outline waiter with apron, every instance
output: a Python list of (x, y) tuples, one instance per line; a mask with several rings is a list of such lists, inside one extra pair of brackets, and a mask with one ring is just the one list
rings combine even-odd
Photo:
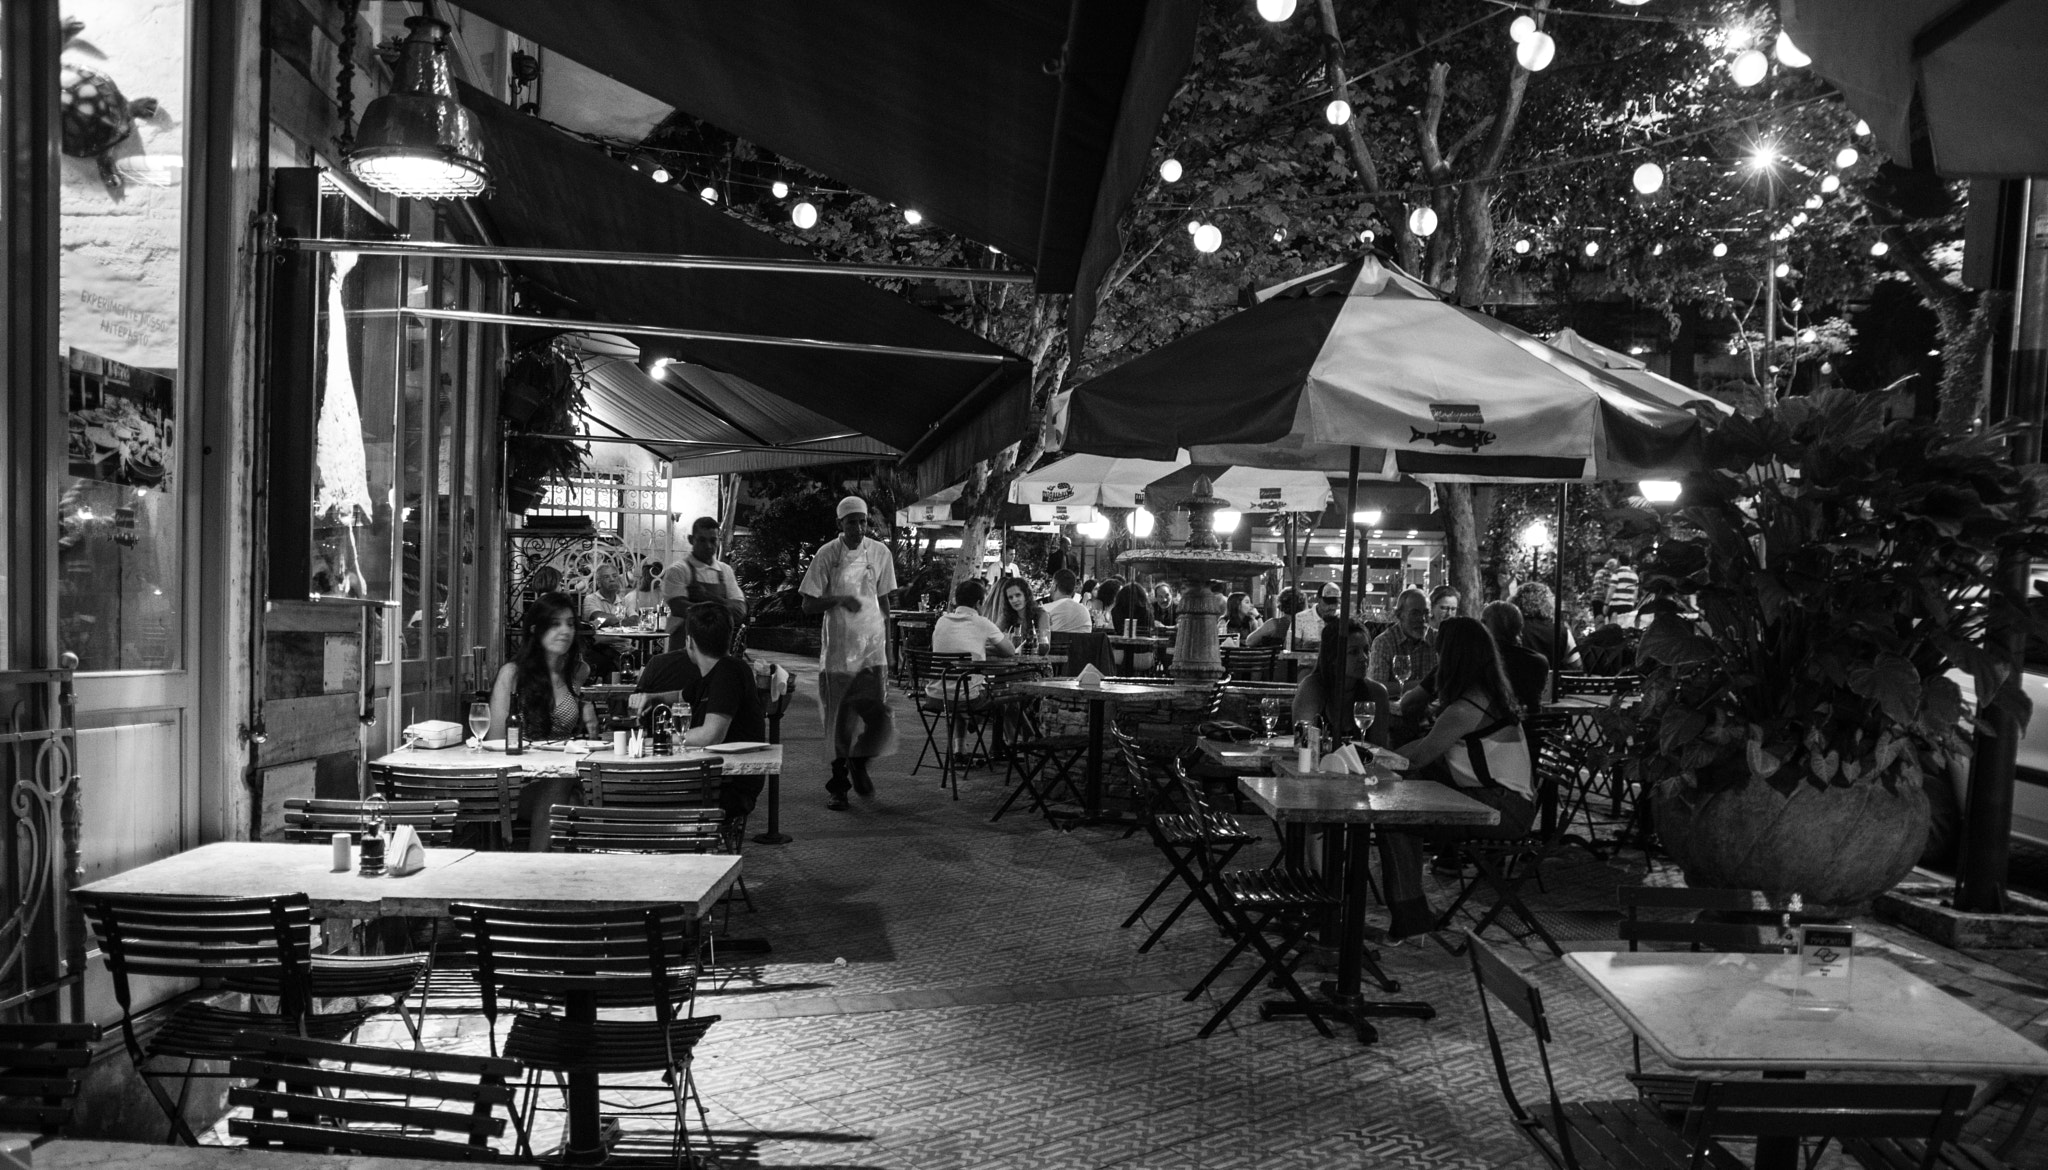
[(830, 810), (849, 809), (848, 788), (866, 797), (875, 791), (867, 769), (868, 759), (893, 752), (896, 743), (893, 716), (887, 704), (887, 598), (897, 587), (893, 557), (887, 545), (866, 537), (868, 507), (859, 496), (848, 496), (839, 502), (836, 512), (841, 535), (820, 548), (813, 558), (800, 588), (804, 613), (823, 615), (819, 692), (823, 728), (833, 760), (831, 776), (826, 783)]

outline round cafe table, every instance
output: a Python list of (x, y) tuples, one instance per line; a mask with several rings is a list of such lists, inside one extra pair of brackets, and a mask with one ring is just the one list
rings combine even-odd
[(1088, 744), (1083, 787), (1084, 822), (1101, 820), (1101, 795), (1104, 710), (1109, 703), (1129, 699), (1149, 699), (1172, 695), (1176, 692), (1170, 687), (1105, 682), (1094, 686), (1085, 686), (1076, 678), (1030, 680), (1016, 684), (1018, 690), (1033, 694), (1085, 699), (1088, 703)]

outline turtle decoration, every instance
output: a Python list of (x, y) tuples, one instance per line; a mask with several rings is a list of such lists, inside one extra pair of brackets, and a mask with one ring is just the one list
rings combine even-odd
[[(66, 156), (97, 159), (100, 176), (110, 189), (118, 192), (124, 183), (114, 168), (112, 150), (133, 135), (137, 119), (147, 119), (156, 113), (160, 104), (153, 98), (128, 99), (113, 79), (98, 71), (66, 60), (61, 66), (61, 150)], [(63, 28), (67, 45), (84, 27), (83, 22), (67, 18)]]

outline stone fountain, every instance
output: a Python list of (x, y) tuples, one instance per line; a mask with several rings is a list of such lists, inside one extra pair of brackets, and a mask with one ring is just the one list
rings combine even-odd
[(1190, 537), (1182, 548), (1133, 549), (1116, 558), (1135, 582), (1141, 574), (1157, 573), (1175, 579), (1183, 589), (1173, 655), (1173, 675), (1189, 679), (1214, 679), (1224, 676), (1219, 653), (1219, 631), (1227, 599), (1210, 588), (1212, 579), (1239, 585), (1283, 564), (1278, 558), (1259, 553), (1227, 549), (1214, 531), (1214, 514), (1229, 502), (1214, 496), (1212, 480), (1204, 476), (1195, 482), (1192, 495), (1177, 507), (1189, 513)]

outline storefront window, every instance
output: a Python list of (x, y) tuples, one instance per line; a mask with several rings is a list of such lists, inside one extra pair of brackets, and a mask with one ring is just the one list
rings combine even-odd
[(78, 27), (65, 47), (62, 66), (60, 345), (66, 360), (68, 456), (59, 503), (59, 635), (62, 648), (76, 653), (85, 672), (176, 669), (183, 664), (182, 500), (187, 487), (181, 454), (187, 424), (178, 348), (183, 249), (186, 4), (183, 0), (82, 0), (66, 7), (66, 17)]

